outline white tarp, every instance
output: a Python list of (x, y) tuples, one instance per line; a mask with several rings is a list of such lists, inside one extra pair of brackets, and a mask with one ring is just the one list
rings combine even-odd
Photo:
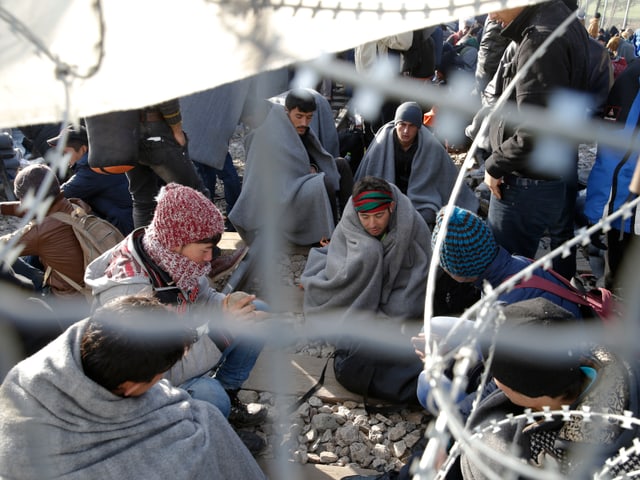
[(66, 111), (71, 119), (96, 113), (142, 106), (209, 88), (297, 62), (316, 58), (327, 52), (338, 52), (384, 36), (531, 2), (519, 0), (431, 0), (427, 2), (388, 0), (219, 0), (215, 1), (195, 0), (1, 0), (0, 5), (0, 86), (1, 95), (0, 127), (10, 127), (22, 124), (60, 121)]

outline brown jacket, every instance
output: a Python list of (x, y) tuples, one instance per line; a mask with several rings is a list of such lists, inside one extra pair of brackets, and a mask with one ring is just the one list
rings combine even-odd
[[(53, 271), (45, 283), (50, 286), (53, 293), (60, 296), (78, 294), (78, 292), (58, 275), (57, 271), (61, 272), (79, 284), (83, 285), (84, 270), (82, 249), (74, 234), (71, 226), (50, 217), (52, 213), (59, 212), (72, 213), (76, 205), (81, 207), (88, 212), (92, 209), (80, 199), (67, 200), (61, 192), (56, 198), (43, 220), (38, 224), (35, 220), (16, 232), (1, 237), (2, 240), (8, 240), (16, 236), (20, 237), (20, 244), (23, 248), (19, 255), (25, 256), (30, 255), (38, 256), (45, 269), (51, 267)], [(22, 216), (24, 212), (18, 212), (19, 202), (3, 202), (0, 206), (0, 213), (4, 215)]]

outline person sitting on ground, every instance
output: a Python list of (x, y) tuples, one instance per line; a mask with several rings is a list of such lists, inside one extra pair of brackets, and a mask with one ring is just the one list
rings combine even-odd
[[(627, 361), (607, 346), (599, 344), (583, 345), (575, 339), (575, 330), (582, 327), (573, 323), (571, 314), (565, 311), (565, 322), (550, 322), (546, 314), (540, 315), (539, 310), (526, 308), (532, 300), (505, 307), (506, 320), (499, 328), (492, 360), (488, 367), (498, 389), (479, 402), (466, 427), (483, 432), (477, 439), (500, 455), (512, 451), (525, 462), (537, 468), (553, 471), (567, 478), (588, 478), (604, 468), (607, 478), (621, 478), (627, 472), (637, 469), (638, 454), (618, 454), (625, 447), (630, 448), (638, 433), (638, 427), (630, 424), (628, 428), (613, 420), (613, 416), (639, 415), (638, 373), (636, 363)], [(509, 476), (511, 471), (496, 457), (490, 458), (477, 451), (474, 457), (482, 460), (485, 469), (480, 470), (473, 459), (463, 452), (460, 461), (462, 478), (477, 480), (487, 478), (483, 472), (488, 470), (499, 476)], [(589, 416), (557, 414), (534, 417), (533, 423), (525, 414), (528, 408), (535, 414), (548, 407), (556, 413), (565, 406), (574, 411), (589, 412)], [(499, 428), (487, 427), (509, 414), (517, 417)], [(550, 344), (551, 339), (559, 340)]]
[[(127, 235), (133, 230), (132, 203), (126, 176), (121, 174), (107, 175), (98, 173), (90, 168), (88, 161), (88, 138), (85, 126), (68, 126), (66, 130), (66, 142), (62, 153), (69, 156), (68, 163), (73, 175), (60, 186), (65, 198), (80, 198), (90, 205), (94, 214), (108, 221), (120, 230), (123, 235)], [(47, 140), (49, 146), (56, 147), (65, 132), (61, 132), (60, 134)]]
[[(286, 95), (284, 108), (280, 105), (273, 105), (261, 126), (255, 131), (248, 151), (242, 191), (228, 217), (242, 237), (249, 243), (253, 242), (257, 232), (265, 227), (265, 207), (274, 213), (278, 231), (286, 241), (299, 245), (310, 245), (318, 243), (321, 239), (330, 237), (351, 193), (353, 181), (349, 165), (344, 159), (332, 157), (321, 145), (317, 136), (309, 127), (317, 106), (313, 95), (307, 89), (293, 89)], [(277, 191), (278, 198), (273, 198)]]
[[(542, 469), (552, 468), (566, 478), (593, 478), (593, 469), (599, 469), (623, 447), (631, 446), (639, 428), (635, 425), (625, 428), (607, 416), (626, 417), (629, 411), (636, 417), (640, 409), (637, 364), (626, 360), (606, 346), (591, 343), (587, 345), (580, 341), (583, 325), (566, 310), (543, 298), (534, 298), (501, 307), (504, 321), (498, 328), (492, 360), (488, 363), (490, 383), (494, 386), (479, 402), (465, 426), (468, 432), (478, 432), (475, 440), (496, 451), (491, 458), (470, 444), (476, 455), (472, 458), (462, 451), (460, 461), (453, 464), (446, 477), (452, 479), (480, 480), (488, 478), (484, 472), (489, 471), (501, 478), (508, 478), (514, 474), (500, 459), (511, 452), (529, 465)], [(401, 470), (377, 476), (346, 476), (342, 480), (410, 480), (423, 453), (417, 450)], [(623, 472), (636, 468), (638, 459), (634, 454), (610, 463), (607, 478), (621, 478)], [(489, 348), (494, 337), (494, 325), (490, 324), (480, 337), (480, 348), (485, 358), (489, 359)], [(589, 416), (562, 414), (539, 416), (532, 421), (531, 417), (547, 407), (554, 411), (561, 411), (565, 405), (574, 411), (589, 412)], [(429, 392), (424, 381), (419, 387), (417, 394), (423, 405), (433, 401), (425, 397)], [(483, 471), (473, 462), (479, 458), (484, 462)], [(503, 421), (508, 415), (519, 416), (507, 422)], [(532, 411), (526, 416), (526, 408)]]
[[(437, 212), (447, 203), (458, 174), (458, 170), (443, 146), (422, 123), (424, 113), (416, 102), (405, 102), (397, 108), (394, 120), (386, 124), (378, 131), (374, 140), (367, 150), (354, 177), (356, 181), (366, 176), (380, 177), (397, 186), (401, 192), (407, 196), (432, 230)], [(464, 183), (455, 204), (475, 212), (478, 208), (478, 200), (469, 187)]]
[(184, 356), (194, 339), (194, 331), (174, 319), (175, 315), (153, 298), (145, 297), (122, 297), (96, 310), (89, 318), (75, 324), (53, 342), (12, 369), (0, 387), (0, 477), (29, 479), (50, 478), (173, 478), (177, 479), (224, 478), (265, 479), (264, 474), (217, 408), (192, 398), (182, 390), (171, 387), (161, 376)]
[[(473, 212), (454, 206), (449, 221), (439, 257), (441, 267), (455, 280), (462, 283), (472, 283), (481, 291), (485, 282), (494, 288), (532, 263), (532, 259), (510, 254), (497, 243), (491, 230), (483, 220)], [(498, 296), (498, 300), (508, 304), (527, 299), (541, 297), (549, 300), (572, 313), (577, 318), (582, 318), (580, 306), (549, 292), (537, 288), (523, 287), (513, 289)], [(533, 275), (540, 277), (564, 287), (564, 284), (551, 273), (540, 267), (534, 270)], [(432, 236), (432, 247), (434, 246), (442, 225), (446, 208), (442, 208), (438, 214)]]
[[(210, 287), (207, 275), (211, 269), (212, 251), (224, 231), (223, 215), (205, 195), (187, 186), (171, 183), (161, 189), (151, 224), (135, 230), (121, 242), (88, 265), (85, 277), (86, 284), (91, 287), (96, 303), (102, 305), (117, 297), (152, 290), (157, 298), (174, 309), (180, 316), (192, 311), (197, 314), (208, 331), (208, 335), (203, 333), (187, 354), (164, 376), (173, 384), (189, 391), (194, 398), (205, 400), (215, 405), (235, 426), (248, 426), (260, 423), (266, 418), (266, 409), (251, 414), (238, 398), (238, 391), (249, 375), (263, 346), (257, 339), (247, 339), (246, 329), (233, 325), (222, 325), (224, 318), (230, 316), (233, 320), (248, 321), (261, 319), (265, 312), (256, 312), (255, 295), (248, 295), (237, 303), (230, 302), (230, 295), (224, 295)], [(237, 333), (235, 340), (230, 337), (229, 331)]]
[[(329, 324), (334, 314), (338, 315), (341, 328), (337, 339), (329, 332), (325, 339), (336, 347), (334, 366), (336, 378), (347, 390), (397, 404), (416, 403), (415, 386), (422, 364), (413, 352), (405, 329), (414, 333), (420, 328), (424, 307), (427, 269), (430, 261), (429, 229), (423, 219), (397, 187), (379, 178), (365, 177), (354, 185), (352, 196), (328, 246), (311, 249), (301, 280), (304, 290), (304, 311), (307, 319), (318, 323)], [(361, 319), (364, 332), (379, 327), (386, 333), (380, 336), (395, 344), (382, 347), (370, 339), (360, 337), (350, 332), (363, 331), (357, 326)], [(359, 368), (363, 364), (370, 366), (384, 358), (384, 366), (378, 362), (375, 373), (387, 368), (393, 371), (384, 382), (377, 381), (372, 371), (370, 380), (365, 379), (368, 374)], [(380, 354), (381, 347), (385, 350), (384, 356)], [(360, 371), (357, 376), (349, 372)]]
[(345, 309), (345, 316), (352, 310), (368, 311), (394, 318), (419, 318), (423, 316), (426, 275), (431, 256), (428, 227), (407, 198), (397, 187), (380, 178), (364, 177), (355, 184), (351, 198), (329, 244), (323, 247), (311, 249), (301, 280), (304, 290), (304, 311), (307, 315), (338, 308)]
[[(84, 268), (83, 261), (83, 252), (71, 226), (51, 216), (57, 212), (71, 214), (79, 207), (87, 212), (91, 212), (91, 207), (80, 199), (68, 199), (63, 196), (57, 177), (46, 164), (32, 164), (19, 171), (14, 182), (14, 191), (17, 201), (0, 203), (0, 214), (21, 217), (27, 212), (24, 201), (34, 196), (42, 184), (49, 181), (48, 192), (41, 205), (50, 204), (42, 220), (34, 219), (26, 226), (12, 233), (0, 237), (0, 241), (7, 242), (12, 241), (15, 237), (19, 238), (20, 252), (21, 257), (12, 266), (17, 273), (31, 280), (36, 291), (53, 294), (55, 300), (79, 300), (83, 295), (63, 278), (67, 277), (79, 285), (83, 285)], [(27, 261), (27, 256), (34, 256), (38, 262), (37, 267)]]

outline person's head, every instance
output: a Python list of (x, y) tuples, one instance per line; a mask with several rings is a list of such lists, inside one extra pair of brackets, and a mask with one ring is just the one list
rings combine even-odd
[(285, 110), (289, 119), (295, 128), (299, 135), (303, 135), (307, 133), (317, 106), (314, 96), (309, 90), (302, 88), (299, 88), (290, 90), (285, 99)]
[(192, 188), (174, 183), (163, 186), (157, 197), (157, 204), (152, 221), (149, 227), (160, 245), (165, 249), (182, 255), (199, 264), (203, 265), (210, 262), (212, 258), (213, 247), (218, 243), (224, 231), (224, 220), (222, 214), (213, 203), (203, 194)]
[(415, 102), (405, 102), (396, 109), (394, 120), (394, 126), (397, 139), (403, 149), (406, 150), (415, 142), (423, 121), (423, 112), (419, 105)]
[(618, 48), (619, 48), (620, 38), (619, 36), (614, 36), (608, 41), (606, 47), (609, 51), (609, 52), (613, 54), (617, 54)]
[(388, 229), (392, 214), (396, 205), (393, 199), (393, 193), (391, 187), (387, 181), (377, 177), (367, 176), (355, 183), (352, 192), (352, 203), (362, 226), (371, 236), (378, 237), (384, 234)]
[[(472, 282), (478, 279), (497, 256), (499, 248), (494, 236), (487, 224), (475, 214), (455, 205), (448, 222), (447, 230), (440, 253), (440, 265), (452, 278), (459, 282)], [(432, 247), (435, 247), (436, 240), (443, 223), (446, 207), (443, 207), (436, 216), (436, 223), (432, 235)]]
[(594, 18), (599, 19), (601, 18), (601, 16), (600, 12), (596, 12), (594, 16)]
[(83, 126), (77, 126), (70, 125), (56, 136), (47, 140), (47, 142), (50, 146), (55, 147), (66, 132), (67, 137), (65, 146), (62, 153), (70, 155), (69, 162), (69, 166), (73, 166), (78, 160), (88, 152), (88, 138), (86, 128)]
[(82, 367), (86, 376), (99, 385), (117, 395), (125, 397), (140, 396), (151, 388), (176, 362), (180, 360), (195, 339), (195, 332), (183, 322), (176, 321), (175, 314), (152, 297), (140, 296), (118, 297), (99, 309), (88, 320), (86, 329), (82, 336), (80, 350)]
[(540, 410), (545, 405), (555, 408), (572, 403), (582, 391), (585, 378), (580, 367), (586, 349), (574, 341), (575, 345), (568, 345), (565, 336), (573, 325), (578, 326), (572, 314), (547, 299), (537, 298), (515, 303), (504, 307), (505, 322), (501, 325), (495, 338), (495, 348), (490, 371), (497, 385), (513, 403), (522, 407)]
[(34, 196), (42, 184), (46, 181), (50, 182), (47, 191), (47, 197), (57, 197), (61, 192), (59, 182), (53, 171), (46, 164), (32, 164), (18, 171), (14, 181), (14, 194), (18, 200), (22, 200), (30, 191)]
[(526, 7), (522, 6), (516, 7), (493, 12), (488, 14), (491, 20), (499, 22), (503, 27), (503, 28), (509, 25)]

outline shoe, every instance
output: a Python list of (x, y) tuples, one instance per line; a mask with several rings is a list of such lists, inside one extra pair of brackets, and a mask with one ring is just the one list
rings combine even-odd
[(243, 430), (239, 430), (235, 432), (250, 452), (254, 456), (258, 454), (263, 451), (266, 447), (266, 441), (262, 437), (257, 434), (253, 432)]
[(228, 391), (231, 401), (231, 410), (228, 419), (232, 425), (238, 428), (255, 426), (264, 423), (267, 417), (268, 413), (267, 409), (262, 405), (255, 403), (247, 405), (243, 404), (237, 397), (237, 393)]
[(244, 258), (250, 249), (246, 245), (237, 249), (233, 254), (229, 255), (218, 256), (211, 261), (211, 270), (208, 276), (214, 281), (232, 272)]

